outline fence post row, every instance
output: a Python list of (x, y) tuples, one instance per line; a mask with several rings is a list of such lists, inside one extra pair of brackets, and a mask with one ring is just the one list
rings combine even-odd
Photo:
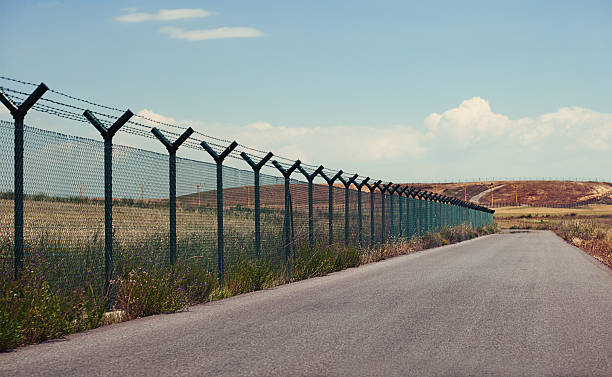
[(349, 243), (349, 189), (350, 185), (354, 183), (358, 176), (358, 174), (356, 174), (347, 180), (340, 176), (338, 178), (345, 188), (345, 227), (344, 231), (345, 235), (345, 239), (344, 242), (346, 247)]
[(217, 202), (217, 230), (218, 252), (218, 261), (217, 276), (219, 284), (222, 284), (224, 279), (224, 247), (223, 224), (223, 180), (222, 176), (223, 172), (223, 161), (239, 144), (234, 140), (220, 155), (215, 151), (203, 140), (200, 145), (206, 150), (216, 163), (216, 170), (217, 186), (216, 190)]
[(388, 184), (380, 186), (379, 189), (381, 192), (381, 202), (382, 206), (381, 211), (381, 243), (386, 243), (385, 236), (385, 192), (387, 192), (392, 184), (392, 182), (389, 182)]
[(321, 170), (320, 174), (328, 184), (329, 196), (328, 224), (329, 234), (328, 241), (329, 239), (329, 245), (332, 245), (333, 241), (333, 182), (337, 179), (343, 174), (343, 170), (339, 170), (333, 177), (329, 177)]
[(382, 182), (383, 181), (379, 180), (371, 185), (365, 182), (364, 181), (365, 186), (369, 189), (370, 193), (370, 225), (371, 229), (370, 236), (370, 247), (373, 247), (374, 244), (375, 234), (374, 203), (374, 190), (379, 189)]
[(256, 257), (260, 258), (261, 252), (261, 244), (260, 221), (260, 171), (263, 166), (272, 158), (274, 153), (270, 152), (256, 164), (245, 152), (241, 152), (240, 156), (247, 162), (254, 172), (254, 205), (255, 237), (255, 241)]
[(359, 245), (363, 247), (363, 236), (362, 231), (363, 233), (362, 216), (362, 191), (361, 191), (364, 185), (366, 185), (370, 178), (366, 177), (361, 183), (355, 185), (357, 189), (358, 193), (358, 223)]
[(304, 176), (307, 180), (308, 184), (308, 215), (309, 237), (309, 248), (311, 252), (314, 250), (314, 233), (313, 194), (313, 180), (324, 168), (321, 164), (315, 171), (310, 174), (300, 165), (297, 168)]
[(23, 235), (23, 201), (24, 197), (23, 184), (24, 180), (23, 176), (24, 158), (24, 118), (29, 110), (44, 94), (49, 89), (43, 82), (18, 106), (15, 104), (0, 90), (0, 100), (9, 111), (13, 118), (15, 127), (14, 132), (14, 278), (17, 279), (23, 266), (23, 259), (24, 253), (23, 244), (24, 240)]
[(290, 257), (292, 240), (291, 241), (290, 220), (289, 216), (290, 208), (290, 176), (294, 171), (301, 164), (300, 160), (295, 161), (292, 166), (287, 169), (283, 168), (283, 167), (278, 161), (274, 160), (273, 165), (280, 171), (284, 178), (284, 186), (285, 208), (283, 228), (283, 245), (285, 252), (285, 257), (287, 261)]
[(402, 216), (403, 202), (403, 198), (404, 192), (408, 189), (408, 185), (403, 187), (399, 187), (397, 191), (398, 195), (399, 205), (398, 203), (399, 209), (398, 207), (399, 214), (398, 219), (398, 226), (399, 230), (398, 234), (400, 237), (403, 236), (404, 232), (402, 226)]
[(105, 232), (105, 272), (104, 293), (108, 295), (110, 282), (112, 278), (114, 266), (113, 261), (113, 245), (112, 198), (112, 149), (113, 151), (112, 139), (118, 130), (134, 115), (129, 109), (118, 119), (110, 127), (106, 128), (94, 115), (90, 110), (86, 110), (83, 114), (86, 119), (95, 127), (104, 139), (104, 180)]

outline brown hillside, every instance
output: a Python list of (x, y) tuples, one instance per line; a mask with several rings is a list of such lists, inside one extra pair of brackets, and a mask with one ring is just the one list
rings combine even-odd
[[(519, 204), (535, 206), (554, 206), (575, 205), (596, 203), (605, 204), (612, 204), (612, 184), (596, 182), (554, 181), (488, 181), (482, 182), (425, 184), (419, 183), (406, 185), (419, 187), (422, 189), (462, 199), (466, 197), (468, 201), (484, 191), (494, 187), (500, 187), (493, 191), (493, 207), (507, 206), (516, 204), (516, 193)], [(238, 205), (246, 207), (254, 207), (254, 191), (253, 186), (224, 189), (224, 205), (230, 207)], [(273, 208), (284, 208), (284, 185), (262, 185), (260, 195), (262, 207)], [(294, 206), (307, 206), (307, 184), (291, 184), (292, 199)], [(324, 185), (314, 185), (314, 204), (316, 208), (326, 208), (328, 201), (328, 187)], [(206, 191), (199, 194), (200, 205), (212, 207), (216, 206), (216, 191)], [(194, 193), (179, 197), (177, 202), (186, 207), (198, 207), (198, 194)], [(344, 188), (335, 186), (334, 199), (335, 206), (340, 207), (344, 206)], [(487, 207), (491, 206), (491, 193), (482, 195), (478, 203)], [(356, 192), (351, 189), (351, 200), (356, 200)]]
[[(467, 196), (468, 200), (488, 189), (495, 187), (500, 187), (493, 191), (493, 206), (496, 207), (515, 204), (518, 195), (518, 203), (535, 206), (553, 206), (598, 203), (612, 203), (612, 184), (603, 182), (550, 181), (495, 181), (489, 182), (446, 183), (442, 184), (415, 184), (424, 189), (463, 199)], [(478, 203), (485, 206), (491, 206), (491, 194), (487, 193), (481, 197)]]

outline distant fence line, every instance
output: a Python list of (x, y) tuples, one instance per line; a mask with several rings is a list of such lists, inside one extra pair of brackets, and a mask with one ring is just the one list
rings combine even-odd
[[(5, 157), (0, 166), (0, 186), (6, 188), (0, 198), (0, 209), (4, 219), (1, 224), (5, 236), (13, 230), (12, 240), (2, 239), (4, 245), (11, 245), (14, 276), (18, 276), (28, 260), (43, 256), (66, 275), (79, 274), (78, 269), (92, 269), (104, 277), (105, 290), (109, 289), (117, 268), (142, 267), (150, 263), (174, 264), (178, 261), (197, 260), (216, 272), (220, 282), (224, 279), (227, 263), (234, 264), (242, 258), (266, 258), (277, 264), (288, 264), (298, 248), (313, 248), (340, 241), (347, 245), (366, 247), (400, 238), (407, 238), (462, 224), (479, 227), (493, 222), (493, 210), (458, 199), (416, 188), (353, 175), (279, 158), (273, 160), (273, 154), (239, 153), (236, 141), (222, 145), (220, 140), (197, 140), (215, 163), (179, 158), (175, 154), (182, 145), (194, 148), (194, 130), (190, 128), (180, 133), (159, 126), (149, 130), (167, 151), (166, 155), (113, 144), (113, 136), (122, 129), (143, 136), (151, 135), (127, 126), (134, 114), (129, 110), (111, 120), (107, 114), (86, 110), (81, 114), (57, 107), (66, 104), (56, 101), (44, 102), (48, 88), (41, 83), (27, 98), (19, 97), (22, 92), (1, 87), (0, 99), (13, 116), (15, 123), (0, 122), (0, 148), (4, 156), (15, 155), (12, 166)], [(24, 126), (24, 119), (30, 108), (68, 119), (87, 122), (97, 129), (103, 142)], [(222, 165), (228, 156), (243, 159), (250, 170), (230, 168)], [(278, 177), (259, 173), (263, 166), (273, 166), (283, 177)], [(121, 199), (113, 192), (134, 192), (139, 187), (142, 195)], [(103, 192), (103, 198), (88, 199), (83, 191)], [(7, 221), (11, 203), (13, 207), (13, 225)], [(322, 177), (327, 184), (314, 183), (315, 177)], [(305, 181), (292, 178), (303, 176)], [(11, 132), (15, 143), (10, 143)]]

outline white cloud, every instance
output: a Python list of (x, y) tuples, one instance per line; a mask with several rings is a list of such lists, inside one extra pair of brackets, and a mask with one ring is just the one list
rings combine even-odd
[(612, 144), (612, 113), (601, 113), (588, 109), (577, 107), (567, 107), (561, 108), (555, 112), (544, 114), (534, 118), (511, 119), (505, 115), (494, 113), (487, 101), (479, 97), (475, 97), (461, 103), (458, 107), (448, 110), (441, 114), (433, 113), (426, 118), (424, 124), (427, 129), (427, 138), (430, 142), (445, 140), (448, 146), (463, 149), (482, 143), (513, 146), (540, 146), (558, 143), (557, 148), (574, 148), (576, 143), (583, 147), (596, 150), (607, 150)]
[(185, 30), (176, 27), (163, 27), (159, 31), (173, 39), (179, 39), (191, 41), (197, 41), (214, 39), (237, 38), (246, 38), (259, 37), (264, 34), (258, 29), (247, 27), (222, 27), (214, 29)]
[(493, 113), (488, 102), (480, 97), (475, 97), (464, 101), (457, 107), (446, 111), (442, 114), (432, 113), (426, 118), (425, 123), (433, 137), (441, 135), (445, 135), (449, 136), (462, 146), (467, 146), (490, 136), (498, 136), (503, 134), (512, 126), (507, 116)]
[[(449, 177), (477, 177), (481, 174), (487, 175), (544, 176), (574, 174), (600, 175), (609, 168), (588, 161), (600, 161), (602, 152), (612, 150), (612, 113), (602, 113), (583, 108), (569, 107), (535, 117), (512, 119), (505, 115), (493, 112), (488, 102), (481, 98), (475, 97), (441, 113), (432, 113), (419, 125), (390, 125), (385, 127), (340, 125), (328, 127), (292, 127), (260, 121), (244, 125), (213, 125), (191, 120), (181, 121), (144, 109), (137, 114), (161, 122), (193, 127), (206, 134), (214, 135), (262, 150), (271, 151), (276, 155), (301, 160), (312, 165), (323, 165), (399, 181), (414, 179)], [(141, 146), (148, 142), (147, 149), (164, 151), (157, 140), (122, 135), (130, 145)], [(206, 161), (210, 160), (207, 154), (188, 149), (182, 149), (185, 156)], [(232, 162), (243, 168), (240, 160)], [(140, 120), (152, 126), (157, 124)]]
[(135, 23), (149, 21), (167, 21), (183, 19), (189, 19), (207, 17), (215, 13), (199, 8), (171, 9), (164, 9), (160, 10), (156, 13), (150, 13), (136, 12), (134, 8), (126, 8), (127, 14), (119, 16), (114, 19), (120, 22)]

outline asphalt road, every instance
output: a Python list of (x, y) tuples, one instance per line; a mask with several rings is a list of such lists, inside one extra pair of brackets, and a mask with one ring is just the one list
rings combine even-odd
[(548, 232), (531, 232), (488, 236), (459, 244), (400, 257), (323, 277), (191, 308), (188, 312), (150, 317), (94, 330), (86, 333), (0, 355), (0, 376), (162, 375), (287, 376), (465, 376), (505, 375), (560, 376), (612, 375), (612, 273), (597, 261)]

